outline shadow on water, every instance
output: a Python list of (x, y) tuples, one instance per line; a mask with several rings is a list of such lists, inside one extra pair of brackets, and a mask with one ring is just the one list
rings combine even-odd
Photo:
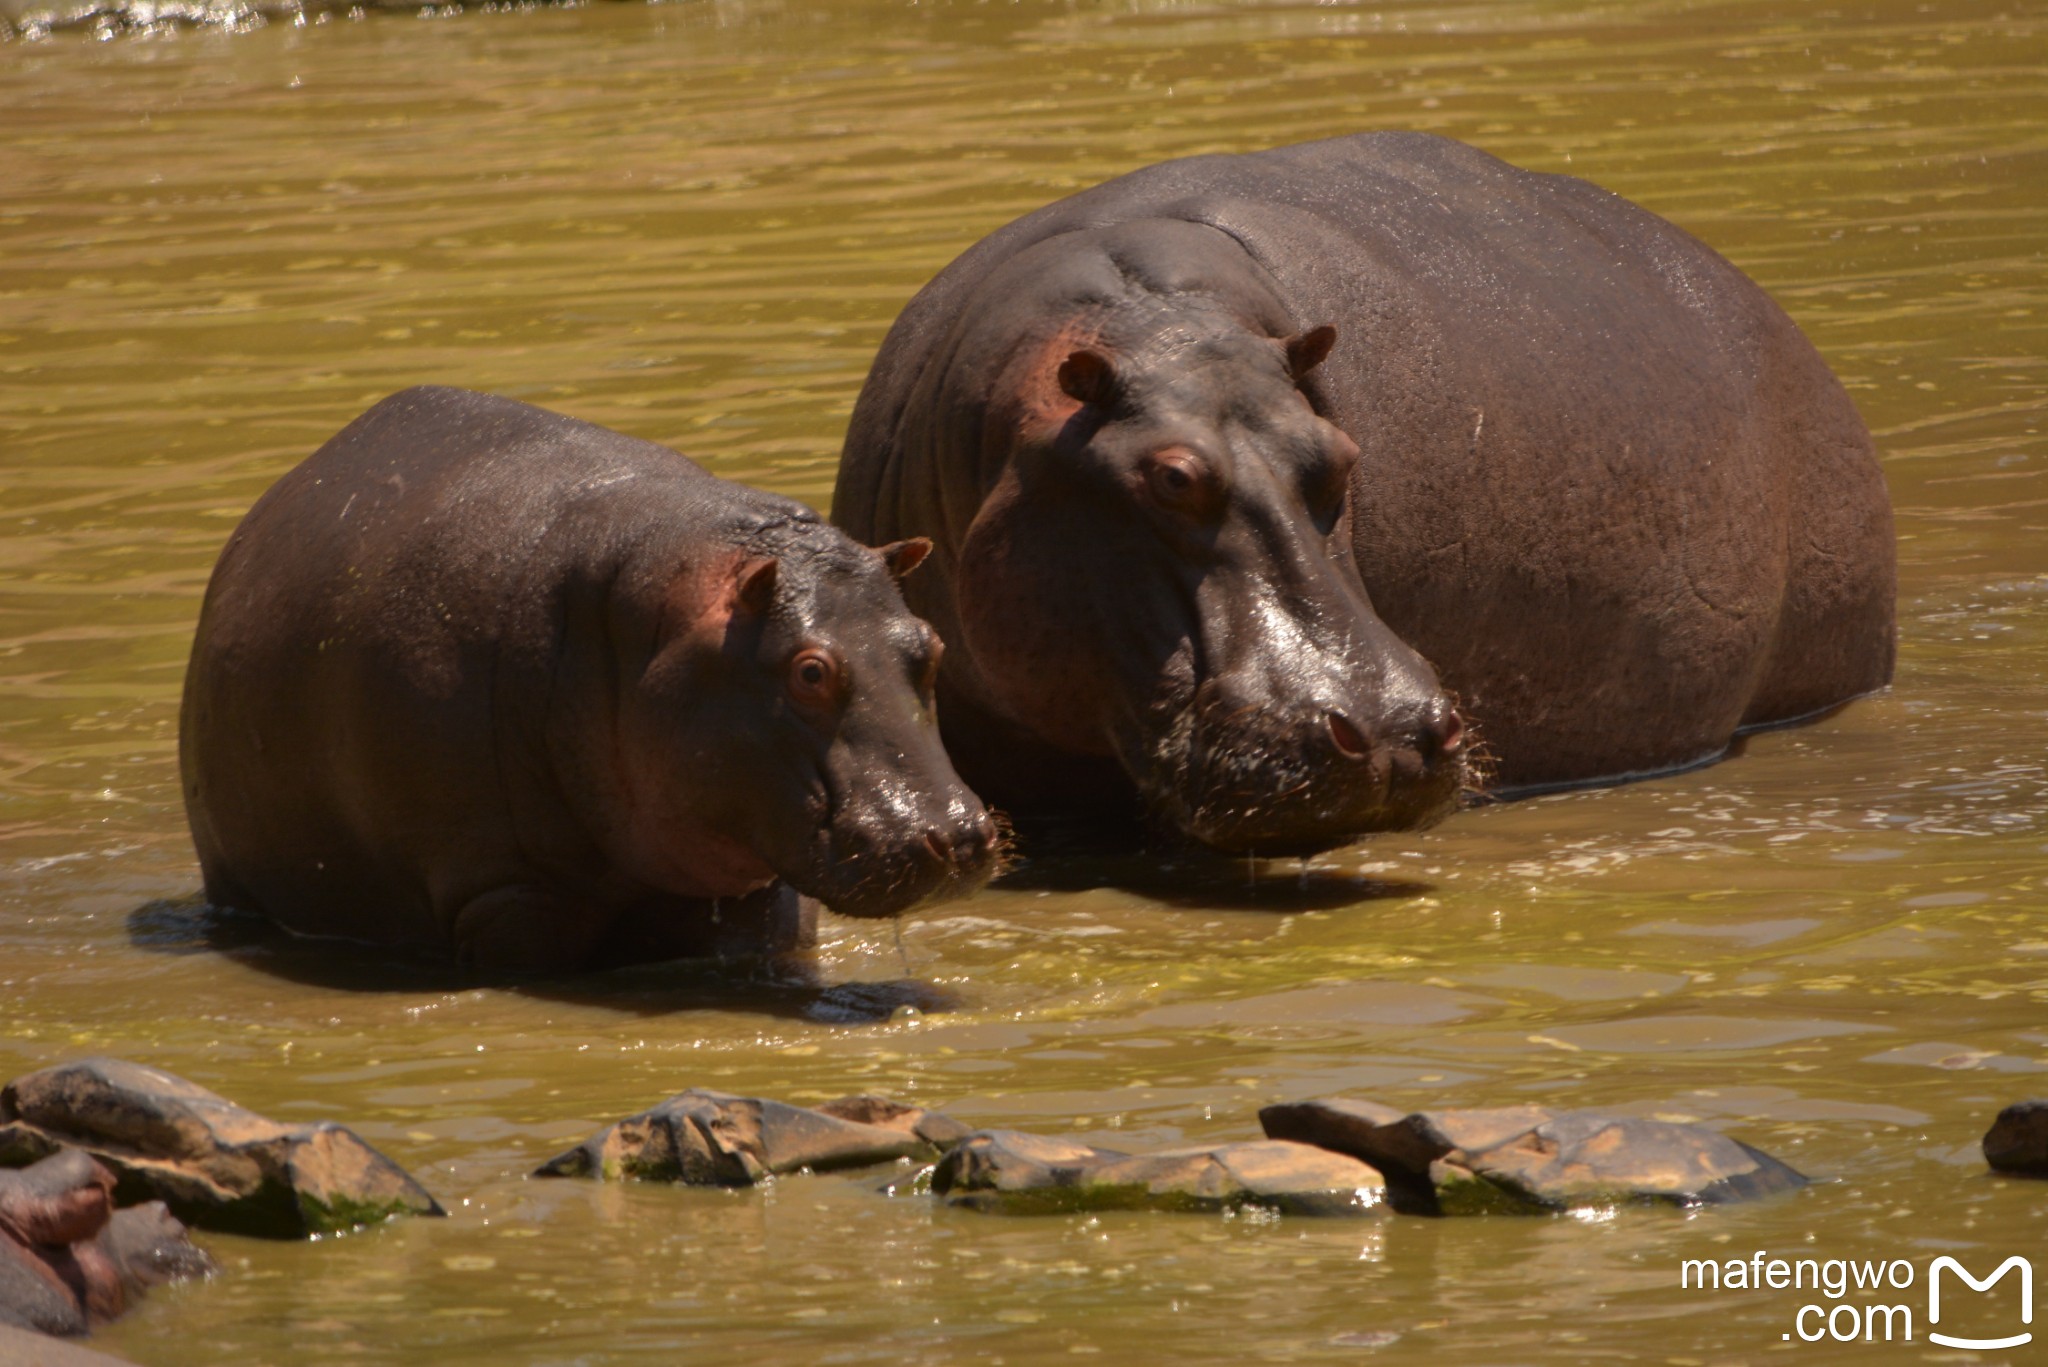
[(331, 990), (373, 993), (438, 993), (491, 987), (538, 999), (601, 1007), (648, 1016), (711, 1010), (845, 1025), (886, 1021), (907, 1008), (931, 1015), (956, 1008), (960, 997), (942, 987), (910, 977), (879, 982), (828, 983), (809, 954), (693, 959), (606, 969), (545, 981), (475, 974), (430, 951), (294, 934), (255, 914), (215, 906), (195, 898), (154, 900), (130, 912), (126, 924), (134, 947), (165, 955), (212, 953), (289, 982)]
[(1369, 901), (1427, 896), (1435, 885), (1417, 880), (1374, 879), (1304, 860), (1245, 858), (1191, 846), (1135, 851), (1127, 844), (1118, 847), (1082, 831), (1034, 831), (1030, 854), (1017, 860), (993, 885), (1002, 890), (1077, 893), (1106, 888), (1133, 893), (1171, 907), (1203, 911), (1232, 910), (1286, 913), (1339, 909)]

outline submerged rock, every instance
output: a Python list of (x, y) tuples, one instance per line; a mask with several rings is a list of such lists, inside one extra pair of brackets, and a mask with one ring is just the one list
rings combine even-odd
[(110, 1356), (75, 1343), (14, 1327), (0, 1320), (0, 1367), (132, 1367), (128, 1360)]
[(2048, 1176), (2048, 1099), (2028, 1099), (2007, 1106), (2000, 1112), (1982, 1140), (1982, 1148), (1987, 1161), (1993, 1169), (2005, 1173), (2033, 1176)]
[(1267, 1135), (1316, 1145), (1372, 1163), (1387, 1175), (1390, 1201), (1397, 1210), (1430, 1215), (1549, 1211), (1622, 1201), (1696, 1205), (1755, 1199), (1804, 1186), (1808, 1179), (1766, 1154), (1703, 1126), (1617, 1116), (1595, 1111), (1556, 1111), (1534, 1106), (1407, 1113), (1376, 1103), (1335, 1098), (1265, 1107), (1259, 1115)]
[(814, 1108), (694, 1088), (605, 1128), (544, 1164), (534, 1176), (625, 1178), (709, 1186), (748, 1186), (776, 1174), (867, 1166), (903, 1158), (932, 1159), (970, 1131), (950, 1118), (875, 1096), (848, 1097)]
[(931, 1190), (950, 1205), (989, 1212), (1026, 1214), (1091, 1210), (1145, 1209), (1207, 1211), (1252, 1207), (1316, 1216), (1361, 1215), (1374, 1211), (1383, 1201), (1386, 1185), (1378, 1172), (1361, 1161), (1309, 1145), (1274, 1141), (1182, 1148), (1136, 1155), (1095, 1148), (1073, 1141), (1000, 1130), (975, 1133), (949, 1152), (932, 1173)]
[[(211, 1260), (188, 1241), (184, 1227), (158, 1201), (129, 1209), (114, 1209), (115, 1175), (79, 1149), (63, 1149), (18, 1171), (0, 1171), (0, 1324), (52, 1335), (76, 1335), (119, 1317), (153, 1285), (212, 1271)], [(0, 1362), (16, 1361), (0, 1351)]]
[(154, 1068), (114, 1059), (87, 1059), (28, 1074), (0, 1089), (0, 1166), (21, 1166), (70, 1145), (85, 1150), (114, 1172), (120, 1205), (156, 1198), (191, 1226), (268, 1237), (295, 1238), (350, 1229), (400, 1214), (444, 1215), (442, 1208), (412, 1177), (346, 1128), (329, 1122), (284, 1126), (188, 1081)]

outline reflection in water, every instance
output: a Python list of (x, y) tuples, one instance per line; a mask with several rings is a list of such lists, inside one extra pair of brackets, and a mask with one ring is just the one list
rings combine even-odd
[(711, 1010), (845, 1024), (887, 1021), (907, 1011), (927, 1015), (955, 1008), (959, 994), (912, 978), (885, 981), (831, 982), (810, 954), (677, 962), (593, 972), (560, 979), (484, 982), (431, 951), (297, 935), (255, 914), (211, 906), (199, 897), (148, 902), (129, 915), (126, 926), (133, 946), (152, 953), (220, 955), (286, 982), (341, 992), (396, 994), (445, 993), (487, 987), (534, 997), (648, 1015)]
[[(343, 1118), (423, 1177), (453, 1215), (300, 1248), (212, 1239), (223, 1277), (157, 1297), (102, 1342), (139, 1361), (665, 1361), (700, 1350), (771, 1362), (1353, 1357), (1376, 1348), (1447, 1360), (1750, 1359), (1781, 1342), (1794, 1301), (1680, 1294), (1677, 1259), (1791, 1246), (1843, 1257), (2024, 1252), (2048, 1215), (2048, 1188), (1982, 1177), (1975, 1137), (2048, 1061), (2048, 759), (2048, 510), (2044, 34), (2038, 15), (1882, 0), (1836, 16), (1776, 0), (1612, 6), (1539, 0), (1400, 5), (729, 3), (350, 20), (0, 47), (0, 1073), (98, 1051), (164, 1065), (280, 1119)], [(497, 390), (679, 447), (722, 473), (821, 503), (852, 396), (890, 318), (916, 287), (982, 233), (1060, 194), (1154, 160), (1367, 128), (1436, 130), (1537, 168), (1584, 174), (1680, 222), (1750, 270), (1815, 337), (1875, 429), (1900, 515), (1902, 648), (1896, 687), (1811, 727), (1754, 735), (1734, 761), (1669, 779), (1485, 807), (1296, 866), (1038, 849), (989, 893), (885, 929), (831, 920), (808, 982), (745, 982), (697, 965), (504, 991), (366, 965), (327, 945), (272, 945), (200, 914), (175, 778), (175, 706), (198, 599), (219, 544), (263, 487), (379, 396), (418, 381)], [(810, 1101), (868, 1088), (1117, 1148), (1249, 1136), (1263, 1102), (1344, 1090), (1409, 1105), (1539, 1101), (1706, 1119), (1831, 1182), (1762, 1207), (1499, 1224), (1119, 1217), (992, 1221), (877, 1192), (890, 1173), (785, 1181), (748, 1195), (522, 1180), (565, 1143), (691, 1084)]]

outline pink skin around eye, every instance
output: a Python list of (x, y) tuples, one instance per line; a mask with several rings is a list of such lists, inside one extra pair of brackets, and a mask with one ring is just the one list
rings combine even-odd
[(1149, 456), (1142, 467), (1146, 490), (1155, 502), (1166, 508), (1199, 516), (1214, 512), (1220, 491), (1210, 470), (1201, 458), (1184, 447), (1167, 447)]
[(840, 671), (835, 661), (822, 650), (807, 649), (798, 652), (791, 662), (788, 677), (788, 690), (797, 703), (814, 708), (828, 708), (837, 698)]

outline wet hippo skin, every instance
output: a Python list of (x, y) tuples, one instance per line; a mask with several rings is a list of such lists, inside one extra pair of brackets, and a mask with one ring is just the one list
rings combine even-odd
[(210, 901), (259, 912), (298, 932), (445, 950), (483, 970), (541, 974), (624, 960), (785, 946), (803, 935), (795, 891), (851, 915), (890, 916), (925, 897), (972, 889), (992, 871), (994, 835), (987, 813), (948, 765), (930, 711), (939, 640), (904, 608), (895, 583), (928, 549), (917, 540), (870, 551), (793, 502), (715, 478), (676, 452), (503, 398), (425, 387), (381, 401), (276, 484), (252, 509), (223, 552), (207, 593), (185, 688), (180, 751), (188, 811)]
[(1163, 824), (1225, 849), (1299, 849), (1434, 818), (1476, 767), (1501, 790), (1608, 779), (1681, 767), (1720, 755), (1740, 730), (1808, 716), (1887, 683), (1892, 668), (1895, 565), (1889, 502), (1866, 429), (1814, 348), (1757, 285), (1685, 232), (1585, 181), (1524, 171), (1437, 136), (1384, 132), (1151, 166), (1026, 215), (965, 252), (909, 303), (882, 346), (852, 418), (833, 516), (861, 540), (930, 536), (933, 562), (905, 592), (952, 646), (939, 682), (946, 738), (962, 773), (987, 799), (1029, 818), (1141, 806)]

